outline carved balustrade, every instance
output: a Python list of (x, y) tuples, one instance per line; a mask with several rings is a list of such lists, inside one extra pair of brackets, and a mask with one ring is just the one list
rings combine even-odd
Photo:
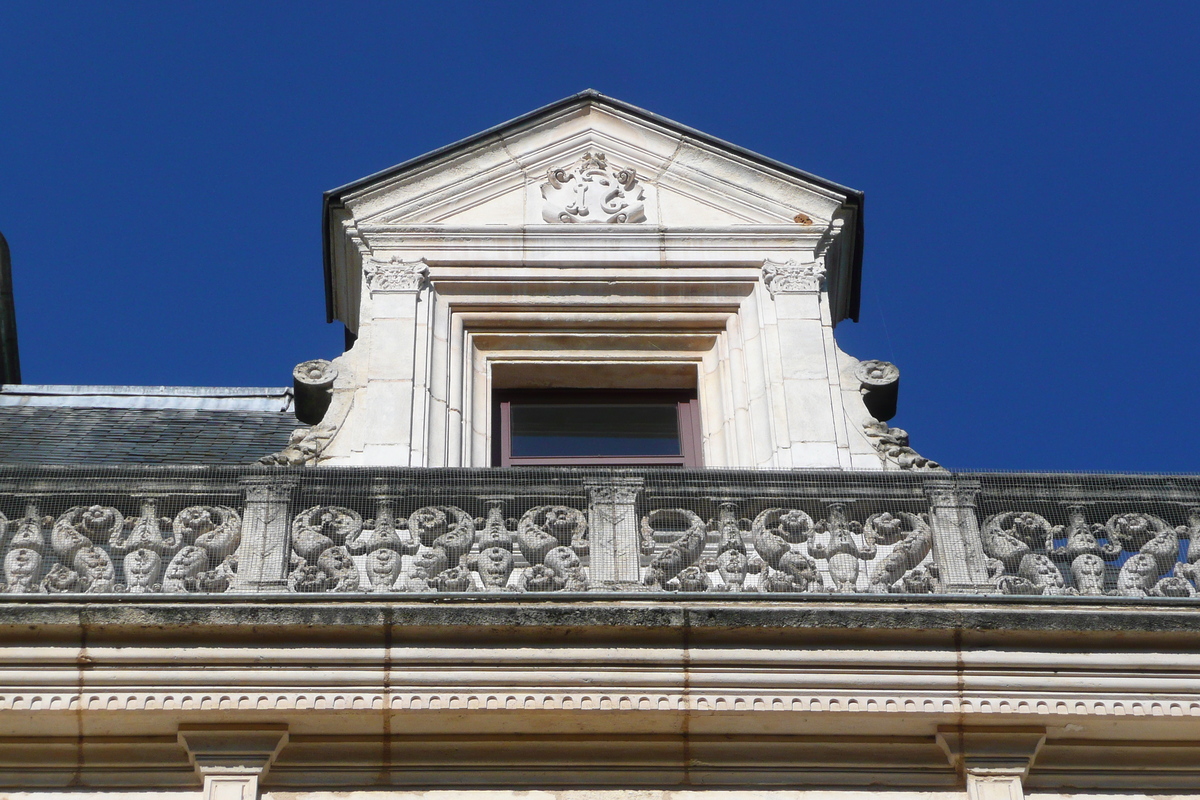
[(89, 469), (0, 467), (0, 545), (3, 595), (27, 600), (54, 595), (204, 595), (273, 592), (350, 597), (599, 593), (761, 595), (996, 595), (1164, 599), (1197, 598), (1200, 576), (1200, 476), (856, 473), (645, 469), (505, 469), (501, 470), (223, 467)]

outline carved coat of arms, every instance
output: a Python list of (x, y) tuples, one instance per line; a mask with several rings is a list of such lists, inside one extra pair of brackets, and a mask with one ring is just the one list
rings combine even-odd
[(597, 152), (587, 152), (571, 167), (550, 170), (541, 190), (544, 201), (542, 219), (552, 223), (636, 223), (645, 221), (644, 191), (633, 169), (615, 168), (608, 165), (605, 154)]

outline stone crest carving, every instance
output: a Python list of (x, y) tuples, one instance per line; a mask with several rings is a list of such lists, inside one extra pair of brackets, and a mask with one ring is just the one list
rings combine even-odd
[(645, 192), (634, 170), (610, 166), (604, 153), (588, 151), (572, 166), (550, 170), (540, 190), (544, 201), (542, 215), (545, 221), (553, 223), (636, 223), (646, 221), (644, 205)]
[(782, 262), (767, 258), (763, 264), (763, 282), (773, 297), (781, 293), (817, 292), (825, 275), (824, 264), (819, 261), (803, 264), (790, 260)]
[(423, 288), (428, 278), (429, 268), (424, 259), (406, 261), (397, 256), (392, 256), (386, 261), (373, 258), (364, 260), (363, 270), (368, 288), (373, 292), (416, 292)]

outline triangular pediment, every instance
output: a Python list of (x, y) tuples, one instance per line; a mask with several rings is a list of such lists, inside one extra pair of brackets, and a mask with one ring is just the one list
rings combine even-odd
[(486, 225), (520, 226), (558, 223), (651, 225), (669, 227), (721, 227), (737, 225), (827, 224), (856, 192), (790, 168), (595, 93), (584, 93), (475, 137), (332, 192), (327, 199), (348, 210), (359, 227), (433, 225), (459, 228)]
[[(422, 258), (431, 264), (474, 261), (505, 264), (524, 260), (527, 247), (536, 250), (541, 263), (685, 263), (697, 260), (755, 262), (768, 258), (812, 261), (828, 252), (827, 281), (836, 319), (857, 315), (862, 194), (595, 92), (587, 90), (469, 138), (326, 193), (324, 221), (328, 319), (340, 319), (355, 328), (363, 258)], [(663, 255), (666, 240), (673, 242), (669, 256)]]

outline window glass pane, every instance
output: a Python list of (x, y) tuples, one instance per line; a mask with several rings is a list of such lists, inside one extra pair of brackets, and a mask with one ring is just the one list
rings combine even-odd
[(641, 404), (536, 404), (515, 402), (510, 405), (511, 454), (515, 457), (629, 456), (674, 456), (681, 455), (677, 406), (673, 403)]

